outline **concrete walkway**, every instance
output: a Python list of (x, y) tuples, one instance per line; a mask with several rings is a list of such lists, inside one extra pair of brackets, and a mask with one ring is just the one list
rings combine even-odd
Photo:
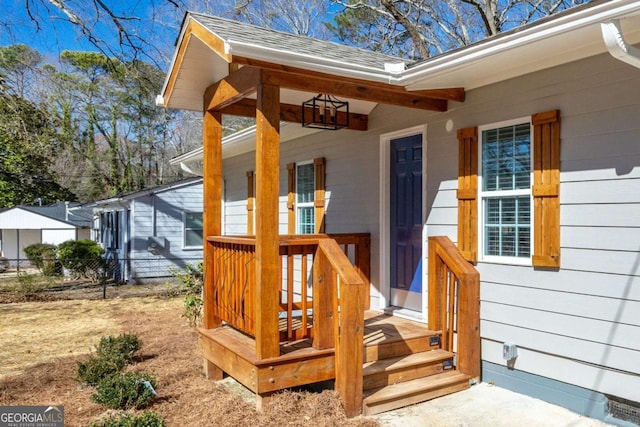
[(511, 427), (515, 426), (556, 427), (596, 427), (611, 426), (606, 423), (579, 415), (564, 408), (553, 405), (540, 400), (516, 393), (485, 383), (481, 383), (467, 390), (408, 407), (374, 416), (384, 427), (463, 427), (467, 426), (480, 427)]

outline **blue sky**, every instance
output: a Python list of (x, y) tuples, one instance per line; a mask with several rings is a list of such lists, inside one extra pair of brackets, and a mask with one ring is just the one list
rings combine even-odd
[[(60, 10), (51, 5), (48, 0), (33, 0), (29, 3), (33, 6), (32, 13), (38, 20), (38, 26), (29, 16), (25, 6), (26, 0), (0, 0), (0, 13), (5, 14), (0, 20), (0, 46), (20, 43), (28, 45), (53, 59), (65, 50), (97, 51), (96, 47), (90, 43), (87, 37), (82, 35), (77, 26), (70, 23)], [(149, 0), (106, 0), (105, 3), (117, 13), (123, 6), (127, 8), (129, 14), (133, 13), (141, 19), (123, 22), (129, 30), (149, 42), (161, 40), (160, 45), (171, 45), (167, 51), (171, 51), (181, 20), (182, 13), (177, 11), (167, 2), (156, 2), (162, 5), (169, 5), (165, 10), (155, 10), (164, 18), (158, 22), (151, 19), (153, 11)], [(100, 21), (91, 29), (111, 46), (118, 46), (115, 30), (106, 28), (104, 22), (109, 22), (108, 17), (102, 16)], [(66, 0), (71, 7), (76, 7), (80, 4), (92, 6), (93, 2), (85, 0)], [(159, 55), (153, 59), (161, 63), (166, 59)]]

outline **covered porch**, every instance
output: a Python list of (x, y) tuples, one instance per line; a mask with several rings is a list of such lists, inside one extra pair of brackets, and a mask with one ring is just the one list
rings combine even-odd
[[(368, 130), (368, 113), (379, 103), (438, 112), (447, 110), (448, 100), (464, 101), (464, 89), (455, 88), (409, 91), (393, 82), (393, 58), (334, 45), (315, 47), (342, 50), (337, 56), (350, 57), (357, 65), (347, 66), (333, 58), (307, 62), (304, 46), (310, 39), (273, 32), (221, 19), (187, 14), (161, 101), (168, 107), (203, 110), (204, 244), (204, 317), (200, 332), (208, 378), (221, 379), (226, 372), (264, 399), (281, 389), (333, 379), (348, 415), (379, 412), (467, 388), (479, 375), (479, 284), (477, 273), (447, 238), (432, 238), (429, 243), (429, 296), (428, 325), (369, 311), (371, 254), (369, 234), (359, 230), (337, 235), (325, 233), (322, 215), (315, 216), (315, 234), (280, 234), (280, 121), (302, 123), (307, 107), (300, 101), (325, 93), (349, 102), (353, 108), (345, 114), (346, 128), (355, 131)], [(224, 114), (255, 117), (255, 198), (246, 236), (223, 236), (223, 192), (222, 119)], [(274, 45), (290, 48), (273, 54)]]

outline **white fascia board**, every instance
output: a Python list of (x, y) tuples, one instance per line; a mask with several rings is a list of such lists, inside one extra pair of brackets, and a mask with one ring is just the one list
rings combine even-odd
[[(598, 25), (602, 22), (631, 15), (640, 12), (640, 2), (636, 0), (614, 0), (597, 5), (590, 6), (581, 11), (572, 13), (559, 17), (554, 17), (546, 22), (505, 35), (496, 37), (442, 56), (429, 60), (406, 71), (399, 80), (401, 84), (411, 90), (423, 89), (418, 84), (425, 79), (437, 77), (463, 67), (469, 67), (473, 63), (510, 50), (519, 49), (532, 43), (540, 41), (591, 25)], [(417, 83), (417, 87), (410, 87)]]
[[(309, 55), (294, 53), (279, 49), (266, 47), (244, 42), (230, 40), (226, 41), (231, 47), (231, 54), (275, 63), (283, 65), (289, 66), (354, 78), (393, 84), (397, 84), (401, 80), (402, 72), (397, 72), (393, 67), (391, 72), (371, 67)], [(398, 63), (403, 62), (402, 59), (398, 58)]]

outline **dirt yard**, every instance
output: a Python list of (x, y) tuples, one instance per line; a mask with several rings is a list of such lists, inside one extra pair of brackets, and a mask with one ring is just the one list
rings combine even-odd
[(202, 374), (202, 357), (198, 354), (196, 333), (181, 316), (182, 302), (181, 297), (152, 296), (121, 297), (128, 293), (124, 291), (120, 297), (103, 300), (74, 299), (4, 303), (0, 307), (0, 405), (64, 405), (66, 426), (84, 426), (112, 412), (90, 401), (93, 388), (81, 385), (75, 378), (78, 361), (86, 359), (101, 337), (125, 332), (137, 334), (142, 342), (140, 358), (127, 369), (151, 371), (157, 377), (159, 397), (149, 409), (161, 413), (168, 426), (292, 426), (296, 425), (333, 426), (378, 426), (377, 421), (364, 418), (346, 419), (335, 394), (326, 390), (322, 393), (290, 392), (281, 394), (262, 412), (257, 412), (253, 404), (230, 387), (207, 380)]

